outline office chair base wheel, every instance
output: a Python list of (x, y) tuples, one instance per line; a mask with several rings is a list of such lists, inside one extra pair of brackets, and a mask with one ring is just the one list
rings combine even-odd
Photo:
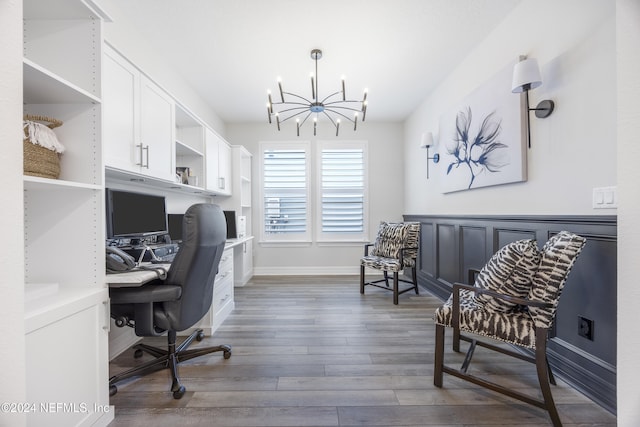
[(136, 349), (134, 353), (134, 358), (140, 358), (142, 357), (144, 353), (143, 350), (139, 349)]
[(224, 359), (229, 359), (231, 357), (232, 353), (230, 350), (228, 351), (224, 351), (223, 354)]
[(202, 341), (205, 337), (205, 335), (203, 331), (201, 331), (195, 336), (197, 337), (195, 337), (197, 341)]
[(109, 388), (109, 395), (110, 397), (115, 395), (117, 392), (117, 387), (114, 385), (110, 385)]
[(174, 399), (181, 399), (185, 393), (186, 392), (186, 388), (184, 386), (180, 386), (178, 389), (178, 390), (173, 391), (173, 395)]

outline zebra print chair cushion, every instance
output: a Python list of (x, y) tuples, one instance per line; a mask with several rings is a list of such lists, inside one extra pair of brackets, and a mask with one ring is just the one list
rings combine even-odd
[(562, 231), (549, 239), (542, 248), (539, 266), (532, 280), (532, 285), (527, 298), (533, 301), (540, 301), (554, 304), (552, 308), (529, 307), (529, 311), (537, 327), (550, 327), (553, 321), (559, 300), (561, 294), (568, 275), (586, 242), (585, 238), (566, 231)]
[[(540, 256), (535, 240), (529, 239), (516, 241), (506, 245), (493, 255), (477, 276), (475, 285), (502, 294), (525, 299), (529, 293), (532, 279), (538, 267)], [(480, 303), (484, 304), (487, 309), (496, 311), (507, 312), (511, 311), (515, 308), (516, 304), (486, 295), (480, 294), (475, 297)]]
[[(563, 231), (549, 239), (542, 248), (540, 260), (532, 280), (532, 285), (527, 296), (529, 300), (554, 304), (552, 308), (526, 307), (516, 306), (510, 312), (496, 311), (490, 305), (479, 301), (473, 291), (460, 289), (460, 314), (459, 325), (461, 330), (529, 348), (535, 348), (535, 328), (551, 328), (562, 289), (573, 266), (586, 241), (583, 237)], [(434, 322), (452, 328), (453, 308), (453, 294), (444, 304), (435, 311)]]
[[(460, 330), (469, 332), (528, 348), (535, 348), (535, 332), (534, 323), (530, 315), (525, 311), (513, 311), (508, 313), (489, 309), (483, 304), (478, 301), (474, 293), (463, 288), (460, 292)], [(434, 316), (435, 323), (452, 328), (453, 308), (453, 295), (451, 295), (444, 305), (437, 309)]]

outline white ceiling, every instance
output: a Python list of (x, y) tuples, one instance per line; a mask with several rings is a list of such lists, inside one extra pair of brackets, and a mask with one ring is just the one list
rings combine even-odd
[(340, 78), (345, 75), (347, 97), (360, 99), (364, 89), (368, 88), (367, 121), (403, 121), (438, 84), (521, 0), (174, 0), (129, 0), (121, 6), (127, 10), (132, 23), (153, 46), (172, 60), (177, 72), (205, 99), (225, 122), (243, 122), (266, 121), (267, 88), (277, 93), (276, 77), (281, 77), (285, 91), (310, 95), (309, 73), (315, 68), (309, 52), (314, 48), (321, 48), (324, 56), (318, 63), (318, 92), (325, 95), (339, 90)]

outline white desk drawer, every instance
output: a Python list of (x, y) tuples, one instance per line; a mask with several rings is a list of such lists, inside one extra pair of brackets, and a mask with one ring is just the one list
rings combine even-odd
[(219, 263), (218, 272), (216, 276), (215, 283), (219, 283), (222, 280), (230, 275), (233, 275), (233, 249), (226, 249), (223, 253)]
[(214, 287), (212, 307), (212, 311), (215, 317), (226, 304), (233, 301), (234, 297), (233, 275), (232, 274), (225, 277), (215, 284)]

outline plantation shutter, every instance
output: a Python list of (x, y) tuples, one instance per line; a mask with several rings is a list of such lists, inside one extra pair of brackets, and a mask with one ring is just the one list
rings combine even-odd
[(364, 205), (365, 201), (364, 164), (364, 149), (323, 149), (321, 164), (321, 227), (323, 233), (362, 233), (364, 229)]
[(273, 149), (263, 151), (263, 193), (264, 231), (266, 235), (283, 234), (306, 233), (308, 228), (307, 219), (307, 152), (303, 149)]

